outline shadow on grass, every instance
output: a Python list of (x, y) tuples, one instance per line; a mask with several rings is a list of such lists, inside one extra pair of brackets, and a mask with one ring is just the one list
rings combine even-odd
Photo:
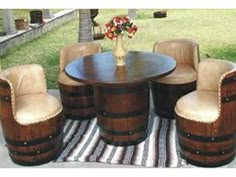
[(231, 45), (226, 47), (216, 48), (211, 48), (206, 51), (207, 52), (203, 54), (205, 58), (211, 58), (222, 59), (231, 61), (236, 62), (236, 43), (235, 45)]

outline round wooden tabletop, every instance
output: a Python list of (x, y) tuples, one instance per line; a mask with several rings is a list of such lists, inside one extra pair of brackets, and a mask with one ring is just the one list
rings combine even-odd
[(93, 55), (82, 57), (73, 61), (66, 66), (65, 70), (68, 75), (73, 78), (81, 82), (96, 85), (119, 85), (138, 82), (142, 82), (146, 80), (162, 77), (170, 73), (175, 69), (176, 65), (176, 61), (172, 58), (168, 56), (158, 53), (138, 51), (129, 51), (126, 57), (126, 65), (121, 67), (117, 67), (112, 52), (108, 52), (100, 53)]

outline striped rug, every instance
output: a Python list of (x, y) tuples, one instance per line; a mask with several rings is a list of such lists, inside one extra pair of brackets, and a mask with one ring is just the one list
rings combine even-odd
[(95, 118), (91, 120), (85, 121), (80, 121), (66, 120), (64, 128), (64, 148), (62, 152), (56, 161), (57, 162), (69, 162), (73, 161), (86, 162), (98, 162), (114, 164), (121, 164), (136, 165), (148, 167), (177, 167), (181, 166), (181, 160), (176, 141), (176, 135), (175, 120), (162, 119), (156, 116), (149, 116), (149, 129), (148, 136), (146, 140), (137, 145), (128, 146), (124, 147), (120, 146), (114, 146), (106, 144), (99, 136), (99, 130), (97, 126), (97, 119)]

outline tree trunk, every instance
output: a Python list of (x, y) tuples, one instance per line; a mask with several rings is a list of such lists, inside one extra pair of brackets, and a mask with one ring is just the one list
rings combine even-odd
[(136, 11), (138, 10), (134, 9), (128, 9), (128, 15), (131, 19), (135, 19), (137, 16)]
[(79, 9), (79, 31), (78, 42), (91, 42), (93, 41), (92, 26), (90, 15), (90, 9)]

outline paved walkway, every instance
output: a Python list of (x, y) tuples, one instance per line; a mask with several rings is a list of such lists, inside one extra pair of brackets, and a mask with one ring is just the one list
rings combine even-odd
[(29, 29), (25, 30), (19, 30), (15, 33), (11, 35), (0, 36), (0, 55), (2, 55), (6, 53), (8, 49), (18, 46), (28, 41), (30, 41), (51, 30), (55, 27), (73, 19), (77, 18), (77, 11), (75, 10), (63, 10), (56, 13), (55, 13), (53, 17), (49, 19), (43, 19), (45, 23), (44, 25), (38, 25), (33, 28), (29, 27)]

